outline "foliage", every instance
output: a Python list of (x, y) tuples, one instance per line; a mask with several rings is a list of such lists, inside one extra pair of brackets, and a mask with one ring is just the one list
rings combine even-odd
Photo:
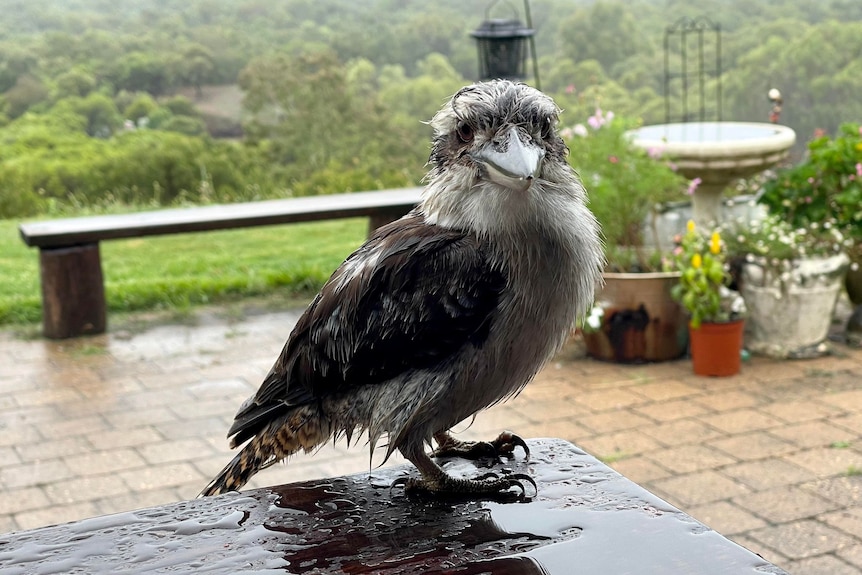
[(851, 240), (844, 236), (834, 221), (812, 222), (807, 228), (801, 227), (796, 228), (780, 214), (771, 213), (763, 219), (743, 222), (727, 222), (722, 225), (722, 231), (727, 247), (728, 254), (732, 257), (741, 257), (750, 262), (755, 262), (762, 265), (780, 265), (780, 261), (788, 261), (807, 257), (830, 256), (842, 251)]
[(761, 200), (781, 219), (802, 230), (831, 225), (850, 238), (857, 247), (862, 243), (862, 127), (856, 123), (844, 123), (836, 137), (822, 136), (808, 142), (808, 156), (804, 161), (790, 168), (779, 171), (774, 179), (766, 182)]
[(725, 263), (725, 254), (720, 234), (716, 230), (708, 238), (697, 230), (693, 221), (689, 221), (686, 233), (680, 238), (679, 247), (675, 249), (669, 271), (681, 272), (680, 282), (672, 288), (671, 295), (689, 312), (691, 327), (695, 329), (699, 328), (702, 322), (726, 322), (734, 319), (741, 311), (736, 303), (741, 300), (732, 296), (727, 289), (730, 279)]
[(655, 254), (644, 248), (644, 227), (651, 209), (658, 203), (678, 198), (685, 185), (685, 180), (661, 160), (651, 156), (645, 151), (632, 145), (625, 134), (626, 130), (632, 123), (614, 117), (612, 112), (604, 113), (598, 109), (585, 123), (560, 131), (570, 149), (569, 162), (579, 173), (590, 198), (590, 207), (602, 226), (610, 269), (614, 271), (635, 271), (653, 269), (658, 262)]

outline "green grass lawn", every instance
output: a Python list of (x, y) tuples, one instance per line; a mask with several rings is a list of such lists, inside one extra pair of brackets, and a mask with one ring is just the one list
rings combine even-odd
[[(169, 309), (185, 309), (196, 304), (215, 303), (276, 293), (287, 295), (306, 295), (318, 289), (342, 260), (361, 244), (367, 233), (367, 219), (351, 219), (217, 232), (197, 233), (101, 242), (101, 254), (109, 312)], [(37, 249), (25, 246), (17, 232), (18, 221), (0, 220), (0, 324), (31, 323), (41, 320), (41, 303)]]

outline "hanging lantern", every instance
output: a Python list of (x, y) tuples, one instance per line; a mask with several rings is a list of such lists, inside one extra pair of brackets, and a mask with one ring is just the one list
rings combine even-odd
[(526, 62), (528, 54), (527, 44), (534, 34), (534, 30), (525, 26), (522, 22), (516, 19), (490, 19), (481, 23), (478, 29), (472, 32), (471, 36), (477, 40), (479, 56), (479, 64), (480, 80), (498, 79), (520, 80), (526, 78)]

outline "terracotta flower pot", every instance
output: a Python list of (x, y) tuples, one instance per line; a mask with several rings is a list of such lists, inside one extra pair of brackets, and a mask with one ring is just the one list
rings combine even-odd
[(744, 321), (739, 320), (725, 323), (702, 323), (698, 330), (689, 326), (690, 342), (693, 370), (696, 375), (721, 377), (734, 375), (739, 373), (741, 365), (740, 353), (742, 348)]

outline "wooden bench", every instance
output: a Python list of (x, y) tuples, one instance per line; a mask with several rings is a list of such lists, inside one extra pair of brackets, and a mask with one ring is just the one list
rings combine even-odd
[[(718, 534), (569, 443), (555, 439), (529, 440), (532, 456), (528, 463), (521, 456), (490, 471), (531, 474), (537, 484), (539, 493), (528, 502), (426, 502), (409, 500), (392, 482), (417, 471), (409, 465), (350, 476), (317, 480), (182, 502), (0, 536), (0, 570), (4, 573), (116, 573), (121, 565), (133, 573), (192, 572), (231, 575), (243, 573), (311, 573), (476, 575), (481, 573), (567, 575), (571, 574), (718, 575), (786, 574), (783, 570)], [(472, 476), (490, 470), (455, 458), (446, 465), (451, 474)]]
[(356, 217), (370, 217), (370, 230), (401, 217), (419, 202), (421, 187), (232, 204), (161, 210), (128, 214), (73, 218), (25, 223), (19, 226), (21, 237), (28, 246), (39, 248), (43, 312), (43, 333), (47, 338), (60, 339), (104, 332), (106, 328), (106, 305), (99, 242), (105, 240), (230, 229)]

